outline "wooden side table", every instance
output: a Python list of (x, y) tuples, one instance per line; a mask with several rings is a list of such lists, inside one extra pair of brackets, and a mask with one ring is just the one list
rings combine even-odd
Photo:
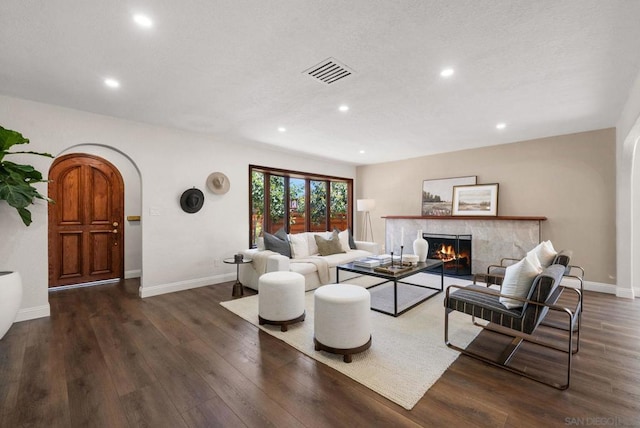
[(234, 258), (229, 258), (222, 261), (227, 264), (235, 264), (237, 268), (236, 275), (236, 281), (233, 286), (232, 293), (232, 297), (238, 297), (244, 295), (243, 286), (239, 279), (239, 266), (242, 264), (250, 263), (253, 261), (250, 259), (243, 258), (241, 261)]

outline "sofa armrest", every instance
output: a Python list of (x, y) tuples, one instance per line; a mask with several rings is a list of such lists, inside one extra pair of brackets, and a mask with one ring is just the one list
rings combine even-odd
[(249, 259), (253, 259), (253, 256), (260, 251), (256, 248), (251, 248), (253, 249), (247, 249), (240, 251), (244, 256), (245, 258)]
[(268, 250), (246, 249), (241, 251), (245, 258), (252, 259), (253, 263), (251, 265), (260, 276), (263, 273), (278, 271), (288, 271), (290, 266), (290, 259), (283, 255)]
[(355, 242), (357, 249), (371, 252), (374, 256), (380, 254), (380, 249), (379, 244), (375, 242), (361, 241), (355, 241)]
[(275, 254), (268, 257), (267, 262), (266, 268), (266, 272), (289, 271), (290, 269), (290, 259), (283, 255)]

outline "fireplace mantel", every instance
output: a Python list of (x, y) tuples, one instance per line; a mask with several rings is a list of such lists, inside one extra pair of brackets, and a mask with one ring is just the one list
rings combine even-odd
[(544, 221), (548, 219), (543, 216), (405, 216), (397, 216), (392, 215), (388, 216), (383, 216), (384, 219), (392, 219), (431, 220), (487, 220), (510, 221)]

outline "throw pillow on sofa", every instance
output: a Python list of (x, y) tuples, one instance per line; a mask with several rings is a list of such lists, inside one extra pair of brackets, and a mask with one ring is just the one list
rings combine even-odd
[(337, 228), (335, 228), (334, 231), (337, 231), (339, 235), (340, 241), (342, 242), (343, 248), (346, 252), (350, 249), (354, 250), (357, 249), (353, 236), (351, 232), (348, 228), (343, 231), (341, 231)]
[(318, 247), (316, 243), (315, 237), (316, 235), (322, 237), (329, 240), (332, 236), (332, 232), (326, 232), (311, 232), (304, 234), (308, 237), (309, 253), (311, 255), (318, 255), (319, 253)]
[(297, 259), (309, 257), (311, 254), (309, 248), (309, 243), (307, 233), (299, 233), (295, 234), (290, 234), (289, 239), (292, 254), (292, 258)]
[(350, 229), (347, 229), (349, 241), (349, 247), (354, 250), (358, 249)]
[(273, 251), (285, 256), (291, 258), (291, 249), (287, 235), (284, 229), (281, 229), (274, 234), (264, 232), (264, 241), (265, 249)]
[(315, 234), (314, 238), (318, 247), (318, 251), (321, 256), (326, 256), (334, 254), (345, 253), (343, 246), (336, 231), (334, 231), (330, 239), (326, 239)]

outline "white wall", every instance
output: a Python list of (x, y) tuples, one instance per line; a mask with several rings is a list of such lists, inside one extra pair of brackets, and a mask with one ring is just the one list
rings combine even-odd
[[(20, 131), (31, 140), (29, 149), (57, 154), (81, 144), (110, 147), (128, 157), (138, 169), (141, 181), (142, 296), (146, 296), (235, 279), (235, 267), (218, 262), (247, 247), (249, 239), (248, 192), (249, 181), (248, 164), (254, 164), (350, 178), (355, 178), (355, 166), (292, 155), (236, 142), (217, 140), (213, 137), (127, 121), (13, 98), (0, 96), (0, 115), (4, 127)], [(24, 294), (19, 320), (48, 315), (47, 206), (41, 203), (33, 207), (34, 224), (27, 228), (22, 224), (17, 214), (6, 203), (0, 203), (0, 270), (19, 270), (23, 278)], [(194, 186), (205, 192), (206, 201), (202, 210), (194, 214), (187, 214), (180, 209), (179, 198), (183, 191)], [(213, 171), (221, 171), (229, 177), (232, 189), (225, 195), (215, 195), (206, 189), (206, 178)], [(51, 159), (30, 157), (26, 159), (46, 175), (51, 164)], [(38, 187), (46, 193), (46, 184)]]
[(640, 72), (631, 89), (629, 97), (617, 124), (616, 145), (617, 158), (616, 163), (616, 193), (617, 255), (617, 295), (621, 297), (633, 297), (640, 294), (640, 265), (636, 262), (640, 252), (640, 225), (637, 219), (640, 208), (640, 176), (637, 147), (640, 136)]

